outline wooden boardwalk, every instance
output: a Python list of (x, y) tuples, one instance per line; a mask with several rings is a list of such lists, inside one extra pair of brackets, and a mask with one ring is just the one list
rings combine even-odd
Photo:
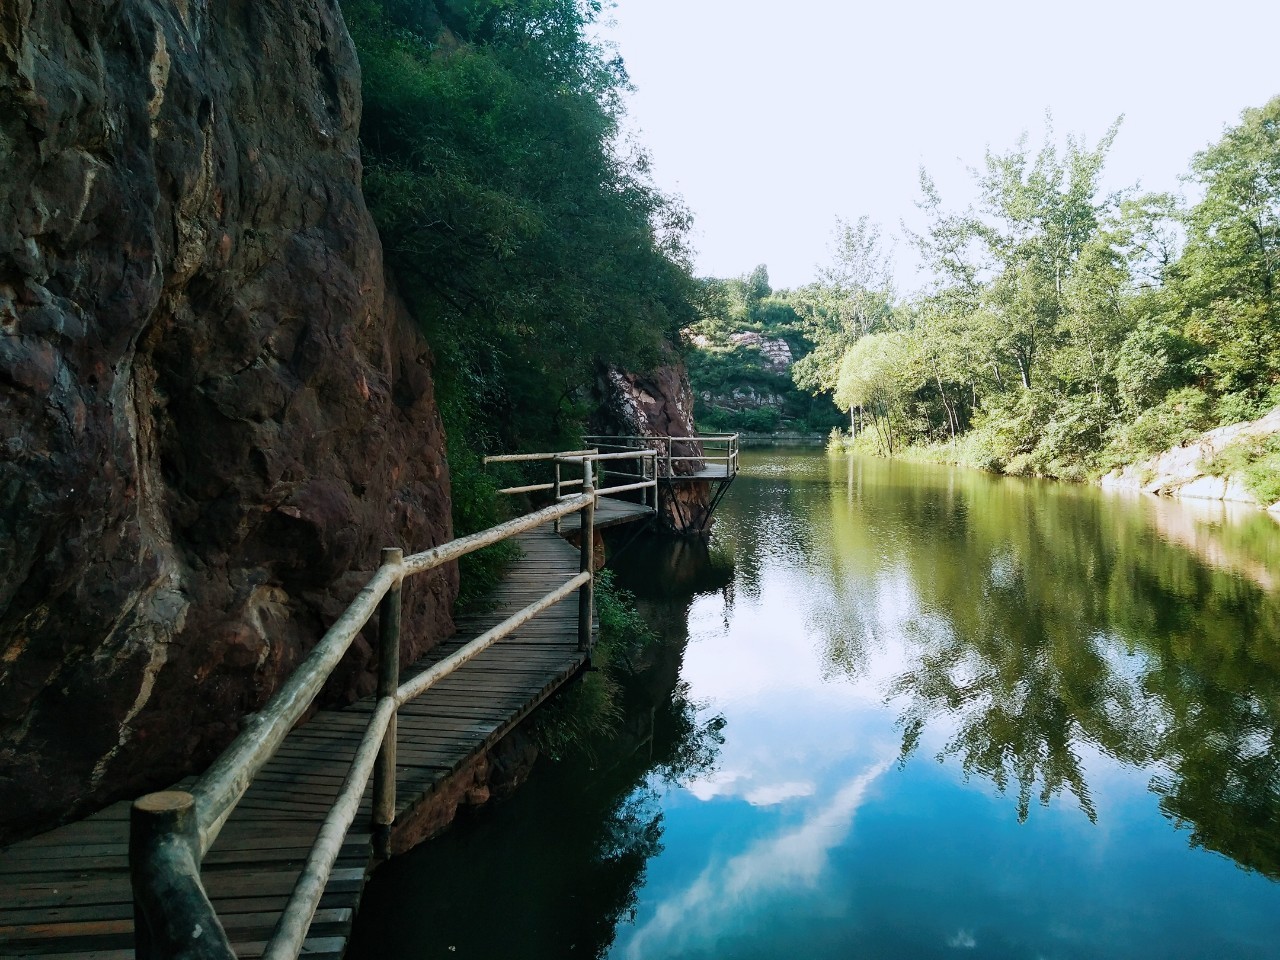
[[(600, 529), (656, 516), (656, 512), (653, 507), (643, 504), (625, 501), (603, 496), (597, 502), (594, 517), (594, 528)], [(561, 532), (566, 535), (576, 533), (581, 530), (582, 516), (579, 512), (563, 518), (561, 522)]]
[[(293, 731), (244, 796), (205, 859), (201, 877), (240, 959), (260, 956), (322, 822), (340, 788), (374, 698), (368, 698), (342, 710), (322, 711)], [(398, 712), (397, 821), (411, 821), (415, 811), (447, 777), (501, 737), (584, 665), (587, 655), (578, 650), (578, 597), (573, 594), (447, 677)], [(0, 851), (0, 958), (128, 960), (133, 957), (132, 897), (127, 864), (129, 804), (121, 801), (95, 815)], [(458, 635), (406, 670), (405, 679), (455, 651), (477, 634), (572, 578), (579, 572), (579, 551), (554, 534), (548, 525), (516, 538), (525, 553), (493, 595), (494, 608), (483, 616), (460, 622)], [(371, 803), (368, 791), (342, 850), (303, 949), (307, 957), (341, 958), (372, 859), (368, 825)]]
[(715, 480), (730, 480), (736, 477), (736, 469), (731, 469), (728, 465), (719, 463), (712, 463), (694, 472), (686, 474), (676, 474), (670, 477), (664, 477), (663, 482), (681, 482)]

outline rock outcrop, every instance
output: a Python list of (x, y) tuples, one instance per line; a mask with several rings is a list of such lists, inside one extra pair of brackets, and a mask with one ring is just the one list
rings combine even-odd
[[(442, 428), (434, 405), (428, 351), (385, 286), (379, 241), (359, 188), (359, 69), (336, 0), (207, 4), (194, 0), (11, 0), (0, 13), (0, 355), (0, 839), (167, 782), (206, 761), (236, 733), (240, 716), (259, 707), (364, 582), (385, 544), (420, 550), (451, 536)], [(407, 659), (447, 634), (456, 573), (446, 572), (406, 587)], [(338, 700), (370, 689), (369, 646), (360, 640), (325, 697)]]
[(729, 335), (728, 340), (736, 346), (754, 349), (760, 353), (763, 365), (767, 372), (783, 375), (787, 375), (793, 363), (793, 356), (789, 344), (781, 338), (767, 338), (754, 331), (744, 331)]
[[(1240, 443), (1262, 440), (1280, 433), (1280, 406), (1258, 419), (1230, 425), (1206, 432), (1192, 442), (1172, 448), (1153, 458), (1114, 470), (1101, 478), (1101, 485), (1106, 489), (1130, 490), (1173, 497), (1258, 504), (1258, 500), (1248, 488), (1241, 477), (1230, 474), (1220, 475), (1211, 472), (1212, 463), (1226, 448)], [(1280, 512), (1280, 504), (1259, 504)]]
[[(687, 371), (682, 361), (673, 355), (668, 362), (645, 374), (610, 369), (604, 372), (598, 384), (599, 410), (592, 425), (594, 432), (613, 435), (655, 437), (690, 437), (696, 434), (693, 416), (694, 398)], [(710, 526), (711, 485), (707, 482), (688, 481), (663, 486), (660, 497), (661, 519), (671, 529), (680, 530)], [(701, 457), (704, 451), (697, 441), (672, 442), (673, 457)], [(680, 476), (695, 473), (705, 465), (701, 460), (674, 460), (672, 471)]]
[(737, 412), (769, 409), (781, 412), (786, 408), (787, 398), (779, 392), (748, 384), (736, 387), (731, 390), (718, 392), (710, 391), (701, 391), (698, 396), (708, 407)]

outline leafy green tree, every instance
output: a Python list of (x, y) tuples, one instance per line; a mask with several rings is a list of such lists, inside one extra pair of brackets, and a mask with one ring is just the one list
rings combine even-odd
[(891, 456), (901, 440), (902, 426), (910, 396), (925, 382), (925, 366), (917, 348), (917, 342), (905, 332), (891, 331), (866, 335), (858, 340), (846, 351), (842, 360), (835, 393), (836, 404), (854, 416), (855, 411), (868, 414), (883, 450)]
[(439, 386), (453, 441), (498, 447), (565, 442), (582, 412), (577, 402), (602, 362), (644, 366), (657, 360), (664, 344), (695, 319), (702, 290), (691, 275), (686, 247), (687, 210), (652, 187), (647, 158), (620, 138), (621, 96), (628, 84), (621, 62), (590, 33), (601, 5), (573, 0), (475, 0), (465, 3), (350, 0), (343, 6), (361, 57), (365, 98), (362, 128), (366, 192), (382, 235), (387, 260), (438, 355)]
[(794, 365), (793, 376), (798, 387), (818, 393), (835, 391), (846, 350), (861, 337), (891, 327), (895, 304), (891, 259), (884, 248), (880, 228), (864, 216), (853, 223), (837, 220), (834, 263), (823, 270), (819, 281), (794, 292), (793, 301), (805, 335), (813, 345), (812, 351)]
[(1272, 393), (1280, 379), (1280, 242), (1280, 96), (1260, 108), (1246, 110), (1239, 124), (1227, 130), (1220, 142), (1197, 154), (1192, 161), (1192, 179), (1204, 189), (1204, 198), (1188, 212), (1186, 250), (1178, 266), (1177, 292), (1187, 314), (1187, 333), (1208, 348), (1205, 363), (1217, 391), (1238, 395), (1244, 403), (1239, 413), (1256, 413), (1278, 398)]
[(982, 201), (975, 227), (987, 264), (995, 275), (983, 297), (999, 321), (1000, 344), (1016, 366), (1023, 389), (1032, 389), (1034, 369), (1043, 349), (1051, 346), (1065, 309), (1064, 294), (1075, 267), (1118, 198), (1098, 196), (1099, 180), (1106, 156), (1119, 129), (1118, 119), (1092, 151), (1071, 136), (1062, 155), (1048, 138), (1033, 160), (1029, 155), (1025, 136), (1013, 151), (1003, 154), (986, 153), (985, 172), (977, 177)]

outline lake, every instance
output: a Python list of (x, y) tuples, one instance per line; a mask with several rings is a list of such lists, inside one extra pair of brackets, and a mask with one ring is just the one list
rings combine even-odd
[(619, 555), (615, 566), (662, 637), (624, 691), (627, 714), (615, 742), (559, 762), (543, 761), (515, 797), (465, 816), (446, 835), (379, 869), (365, 897), (352, 955), (387, 958), (970, 958), (1280, 958), (1280, 525), (1258, 510), (1111, 495), (1090, 487), (997, 477), (968, 470), (783, 449), (744, 452), (742, 473), (722, 504), (711, 545), (644, 540)]

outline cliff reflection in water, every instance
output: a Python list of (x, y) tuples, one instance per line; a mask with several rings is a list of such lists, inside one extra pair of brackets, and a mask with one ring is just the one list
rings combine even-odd
[(966, 774), (984, 777), (1015, 796), (1020, 820), (1033, 806), (1069, 794), (1091, 820), (1098, 818), (1086, 774), (1087, 756), (1097, 751), (1126, 765), (1148, 768), (1163, 814), (1190, 831), (1190, 843), (1225, 854), (1246, 868), (1280, 878), (1280, 598), (1263, 572), (1279, 568), (1277, 525), (1266, 515), (1143, 499), (1121, 504), (1090, 489), (996, 478), (974, 473), (839, 457), (829, 462), (830, 525), (823, 551), (830, 597), (816, 602), (809, 618), (821, 636), (831, 673), (859, 677), (870, 654), (886, 641), (883, 594), (862, 587), (867, 578), (910, 579), (899, 610), (906, 666), (883, 692), (900, 714), (903, 762), (917, 750), (930, 723), (948, 731), (938, 758), (957, 758)]

